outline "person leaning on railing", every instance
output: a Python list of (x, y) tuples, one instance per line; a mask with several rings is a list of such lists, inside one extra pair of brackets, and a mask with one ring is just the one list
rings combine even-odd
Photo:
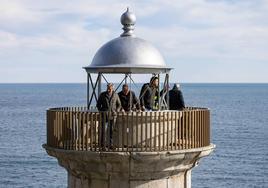
[(143, 85), (140, 93), (140, 100), (141, 110), (146, 110), (148, 111), (156, 109), (158, 104), (157, 105), (158, 99), (158, 78), (155, 76), (153, 76), (150, 81), (150, 83), (147, 83)]
[(121, 91), (118, 93), (121, 103), (123, 109), (127, 112), (133, 110), (133, 111), (138, 110), (140, 110), (140, 105), (138, 100), (134, 92), (130, 90), (127, 84), (124, 84), (122, 87), (122, 91)]
[[(171, 90), (169, 90), (169, 109), (172, 110), (182, 110), (186, 107), (185, 106), (183, 95), (181, 90), (180, 89), (180, 84), (176, 82)], [(178, 126), (178, 138), (180, 133), (180, 138), (183, 139), (186, 137), (186, 131), (185, 129), (183, 133), (182, 131), (184, 130), (180, 130)], [(183, 122), (183, 116), (181, 116), (180, 119), (181, 122)], [(178, 124), (179, 126), (179, 123)]]
[(182, 92), (180, 89), (180, 84), (176, 83), (170, 91), (169, 89), (169, 109), (172, 110), (182, 110), (186, 107), (185, 106), (184, 100)]
[[(114, 90), (114, 86), (112, 83), (108, 83), (107, 85), (107, 89), (106, 91), (101, 93), (97, 101), (97, 109), (101, 112), (107, 112), (105, 113), (101, 113), (101, 120), (102, 118), (101, 125), (101, 136), (100, 134), (101, 139), (100, 140), (102, 149), (105, 150), (105, 138), (106, 128), (108, 128), (109, 134), (110, 135), (109, 140), (109, 147), (113, 148), (113, 140), (112, 136), (113, 132), (113, 126), (115, 122), (116, 118), (116, 112), (120, 111), (122, 107), (121, 106), (121, 102), (118, 95)], [(108, 126), (105, 125), (108, 123)]]

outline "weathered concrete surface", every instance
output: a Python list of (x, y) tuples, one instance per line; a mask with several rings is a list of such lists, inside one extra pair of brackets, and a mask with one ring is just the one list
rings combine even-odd
[[(178, 175), (176, 175), (169, 177), (161, 179), (153, 180), (133, 180), (129, 181), (128, 179), (122, 179), (114, 178), (111, 176), (109, 180), (101, 179), (94, 179), (78, 178), (68, 173), (68, 186), (70, 187), (89, 188), (87, 187), (102, 188), (107, 188), (109, 187), (118, 188), (164, 188), (169, 187), (174, 188), (172, 187), (181, 188), (187, 187), (184, 183), (188, 181), (184, 178), (187, 178), (186, 174), (181, 173)], [(188, 173), (189, 175), (188, 174), (189, 178), (190, 173)]]
[(49, 155), (56, 157), (60, 165), (64, 167), (68, 172), (68, 187), (75, 188), (159, 188), (176, 188), (191, 188), (191, 169), (196, 166), (201, 157), (209, 155), (215, 147), (212, 143), (210, 146), (194, 149), (172, 151), (152, 152), (103, 152), (81, 151), (77, 151), (57, 149), (46, 146), (48, 145), (43, 145)]

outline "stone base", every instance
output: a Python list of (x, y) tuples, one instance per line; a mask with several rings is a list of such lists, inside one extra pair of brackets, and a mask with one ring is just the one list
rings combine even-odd
[(216, 146), (212, 144), (206, 147), (193, 149), (172, 151), (150, 152), (103, 152), (81, 151), (75, 151), (51, 148), (45, 145), (43, 146), (46, 150), (48, 154), (57, 158), (60, 165), (64, 167), (68, 172), (68, 187), (73, 188), (159, 188), (191, 188), (191, 169), (196, 166), (201, 158), (210, 154), (215, 147)]
[(190, 170), (185, 173), (183, 173), (166, 178), (155, 180), (134, 180), (110, 178), (108, 180), (98, 179), (87, 179), (86, 177), (82, 178), (78, 178), (74, 176), (70, 173), (68, 173), (68, 187), (73, 188), (187, 188), (191, 187), (191, 170)]

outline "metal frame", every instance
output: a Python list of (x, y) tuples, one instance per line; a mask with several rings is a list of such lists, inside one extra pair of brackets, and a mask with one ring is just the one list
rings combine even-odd
[[(87, 108), (89, 111), (90, 105), (92, 102), (94, 96), (95, 99), (97, 103), (97, 101), (101, 91), (101, 73), (99, 73), (95, 82), (96, 83), (94, 83), (90, 73), (88, 73), (87, 76)], [(89, 95), (89, 89), (90, 91), (89, 81), (92, 89), (92, 92), (90, 97)], [(98, 85), (98, 98), (96, 95), (96, 89)]]
[[(89, 110), (94, 98), (96, 103), (97, 103), (98, 98), (102, 91), (102, 87), (101, 86), (102, 82), (102, 78), (104, 79), (106, 83), (109, 83), (105, 76), (104, 76), (103, 72), (99, 72), (97, 73), (98, 75), (94, 83), (91, 74), (95, 74), (93, 73), (87, 72), (87, 109)], [(158, 106), (157, 110), (165, 110), (169, 109), (169, 73), (168, 71), (165, 75), (164, 84), (163, 82), (163, 87), (161, 90), (160, 77), (160, 73), (152, 73), (152, 76), (157, 76), (159, 82), (158, 83)], [(128, 82), (128, 77), (129, 79), (129, 87), (130, 91), (132, 87), (132, 83), (135, 87), (139, 88), (138, 87), (132, 78), (131, 73), (124, 73), (125, 75), (124, 77), (116, 88), (115, 93), (123, 83), (127, 84)], [(130, 101), (130, 106), (132, 106), (132, 96), (130, 96), (131, 100)], [(90, 93), (90, 89), (92, 89), (91, 96)], [(139, 99), (144, 95), (144, 94), (142, 94)], [(145, 89), (144, 93), (147, 91)], [(162, 94), (161, 96), (161, 92), (162, 90)], [(132, 95), (131, 91), (130, 95)]]

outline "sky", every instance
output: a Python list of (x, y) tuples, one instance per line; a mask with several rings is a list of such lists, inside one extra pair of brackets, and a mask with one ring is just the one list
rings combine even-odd
[[(161, 52), (168, 66), (175, 68), (171, 73), (171, 82), (198, 83), (202, 82), (225, 83), (268, 83), (268, 0), (149, 0), (145, 1), (109, 0), (78, 0), (74, 1), (66, 0), (0, 0), (0, 83), (67, 83), (86, 82), (86, 73), (82, 67), (88, 66), (97, 50), (108, 41), (120, 36), (121, 31), (120, 17), (127, 7), (136, 14), (137, 19), (135, 27), (135, 35), (150, 42)], [(142, 82), (141, 77), (137, 77), (137, 82)]]

